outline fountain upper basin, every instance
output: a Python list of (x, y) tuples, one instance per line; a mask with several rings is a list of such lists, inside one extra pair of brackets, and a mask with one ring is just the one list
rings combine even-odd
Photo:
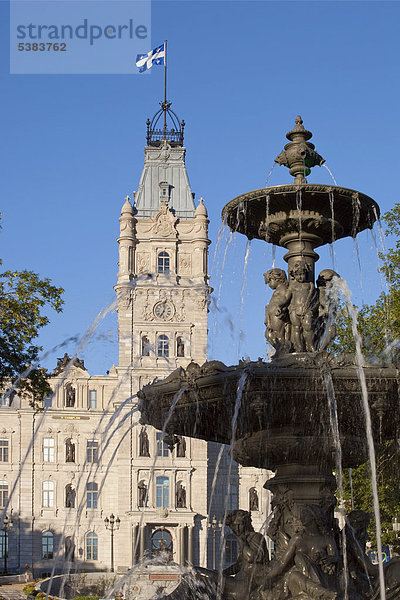
[[(165, 379), (144, 387), (139, 394), (142, 422), (162, 430), (165, 423), (176, 393), (184, 388), (166, 427), (166, 433), (186, 436), (228, 444), (232, 443), (232, 423), (240, 378), (246, 374), (237, 420), (233, 452), (235, 458), (241, 465), (273, 469), (279, 464), (300, 463), (334, 465), (335, 444), (330, 419), (330, 405), (324, 380), (325, 373), (330, 372), (333, 381), (344, 467), (355, 467), (367, 459), (365, 425), (359, 379), (353, 359), (334, 359), (325, 353), (286, 355), (267, 364), (261, 360), (229, 367), (218, 361), (207, 362), (201, 367), (193, 362), (185, 369), (179, 368)], [(364, 370), (366, 377), (375, 441), (394, 438), (400, 426), (398, 388), (398, 371), (393, 366), (367, 365)]]
[(222, 212), (222, 217), (233, 231), (237, 231), (245, 235), (250, 239), (257, 238), (285, 247), (286, 236), (292, 232), (298, 234), (300, 229), (303, 234), (311, 234), (315, 237), (314, 248), (347, 236), (354, 237), (360, 232), (373, 226), (380, 213), (377, 203), (370, 197), (360, 192), (342, 187), (319, 184), (306, 184), (299, 185), (290, 184), (257, 189), (238, 196), (225, 205)]

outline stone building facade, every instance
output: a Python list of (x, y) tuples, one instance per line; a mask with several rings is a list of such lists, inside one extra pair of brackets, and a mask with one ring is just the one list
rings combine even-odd
[[(111, 569), (124, 572), (142, 558), (166, 549), (174, 562), (199, 564), (212, 567), (219, 553), (222, 516), (226, 507), (251, 509), (255, 528), (260, 529), (269, 511), (268, 496), (262, 488), (266, 478), (265, 472), (254, 469), (243, 469), (232, 463), (226, 448), (199, 440), (181, 437), (173, 448), (163, 439), (162, 432), (140, 425), (136, 393), (142, 386), (194, 361), (202, 365), (207, 356), (207, 317), (210, 293), (208, 269), (208, 216), (203, 200), (196, 207), (186, 171), (183, 134), (177, 139), (173, 129), (162, 136), (148, 136), (142, 175), (133, 202), (126, 196), (120, 218), (118, 282), (115, 287), (118, 313), (119, 361), (106, 376), (91, 376), (80, 359), (60, 358), (51, 380), (53, 394), (44, 400), (44, 410), (34, 410), (27, 401), (11, 396), (4, 400), (0, 410), (0, 507), (14, 522), (7, 534), (0, 532), (0, 562), (8, 545), (8, 567), (10, 571), (22, 570), (28, 564), (36, 576), (68, 569)], [(236, 553), (236, 541), (227, 529), (223, 537), (227, 553), (224, 561), (229, 563)], [(103, 521), (112, 514), (120, 518), (119, 527), (113, 531), (113, 555), (111, 559), (111, 533)], [(216, 515), (213, 526), (207, 515)]]

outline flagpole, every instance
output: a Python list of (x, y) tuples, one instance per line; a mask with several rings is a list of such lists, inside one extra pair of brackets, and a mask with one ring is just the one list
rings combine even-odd
[(163, 136), (165, 140), (166, 138), (166, 133), (167, 129), (166, 125), (167, 103), (167, 40), (165, 40), (165, 57), (164, 64), (165, 68), (164, 73), (164, 125)]

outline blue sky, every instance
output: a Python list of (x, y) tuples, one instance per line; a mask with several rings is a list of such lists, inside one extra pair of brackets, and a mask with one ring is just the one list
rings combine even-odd
[[(399, 118), (399, 2), (335, 2), (193, 1), (152, 2), (151, 39), (143, 43), (143, 53), (168, 39), (169, 60), (168, 95), (178, 116), (186, 121), (187, 166), (193, 192), (204, 197), (209, 212), (212, 262), (223, 205), (240, 193), (263, 186), (275, 158), (282, 149), (297, 114), (301, 114), (319, 153), (325, 158), (339, 185), (362, 191), (375, 199), (384, 213), (397, 203)], [(64, 313), (53, 318), (39, 340), (48, 350), (72, 335), (84, 333), (97, 313), (113, 300), (116, 280), (118, 221), (124, 196), (137, 188), (143, 162), (146, 118), (156, 112), (163, 93), (163, 69), (155, 66), (149, 75), (9, 75), (8, 2), (1, 1), (1, 69), (2, 197), (3, 227), (0, 237), (4, 268), (30, 268), (66, 289)], [(210, 316), (212, 356), (231, 364), (244, 354), (255, 358), (265, 355), (264, 306), (269, 296), (261, 276), (272, 264), (272, 249), (257, 241), (251, 243), (242, 307), (240, 297), (246, 240), (238, 238), (231, 242), (221, 285), (218, 272), (213, 273), (212, 285), (217, 291), (221, 287), (220, 313)], [(358, 236), (362, 267), (360, 272), (352, 239), (336, 242), (336, 269), (348, 282), (356, 303), (373, 302), (381, 291), (373, 236), (368, 231)], [(115, 318), (110, 314), (82, 353), (91, 373), (104, 373), (117, 359)], [(286, 168), (275, 166), (268, 184), (288, 183), (291, 179)], [(309, 178), (309, 182), (331, 183), (327, 170), (316, 167)], [(319, 271), (332, 265), (329, 249), (320, 249)], [(51, 369), (63, 351), (58, 350), (43, 362)], [(276, 249), (276, 266), (284, 267), (283, 249)], [(219, 253), (223, 252), (226, 236), (222, 238)]]

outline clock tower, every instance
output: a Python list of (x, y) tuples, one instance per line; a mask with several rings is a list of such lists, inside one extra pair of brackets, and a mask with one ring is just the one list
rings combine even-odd
[[(185, 149), (183, 145), (184, 121), (180, 123), (169, 105), (163, 107), (147, 124), (147, 141), (143, 171), (132, 203), (127, 196), (120, 218), (119, 265), (117, 292), (119, 327), (119, 369), (131, 369), (133, 394), (156, 376), (162, 378), (179, 366), (186, 367), (192, 360), (200, 364), (206, 360), (207, 344), (207, 317), (210, 288), (208, 284), (208, 221), (206, 208), (201, 198), (196, 209), (185, 166)], [(163, 114), (171, 120), (171, 127), (162, 131), (156, 127)]]
[[(117, 369), (119, 383), (118, 404), (129, 411), (129, 430), (126, 435), (121, 433), (121, 444), (118, 457), (120, 475), (118, 485), (119, 497), (124, 499), (125, 514), (129, 517), (131, 533), (131, 564), (157, 551), (157, 544), (166, 544), (174, 561), (183, 564), (187, 562), (199, 564), (207, 539), (206, 517), (209, 488), (207, 474), (209, 459), (207, 442), (181, 437), (172, 450), (162, 438), (162, 433), (140, 425), (135, 396), (139, 389), (156, 378), (162, 379), (178, 367), (186, 367), (192, 360), (202, 365), (207, 356), (207, 318), (210, 290), (208, 279), (208, 216), (203, 200), (195, 204), (185, 167), (184, 122), (180, 122), (168, 103), (164, 102), (151, 121), (147, 120), (147, 144), (145, 148), (144, 165), (138, 188), (132, 201), (128, 196), (122, 208), (120, 220), (118, 283), (115, 287), (118, 306), (119, 362)], [(129, 484), (125, 476), (129, 471)]]

